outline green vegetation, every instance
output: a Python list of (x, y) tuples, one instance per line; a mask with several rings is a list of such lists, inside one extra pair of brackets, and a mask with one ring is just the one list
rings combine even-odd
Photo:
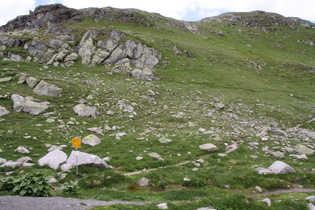
[[(126, 21), (123, 15), (113, 14), (117, 19), (103, 19), (96, 23), (91, 17), (72, 25), (63, 24), (63, 28), (71, 27), (78, 40), (90, 28), (102, 30), (100, 39), (106, 40), (110, 31), (114, 29), (127, 33), (123, 41), (130, 39), (156, 49), (163, 55), (162, 61), (169, 60), (167, 68), (158, 67), (155, 72), (159, 79), (151, 81), (138, 80), (125, 73), (114, 73), (102, 66), (83, 66), (78, 62), (72, 67), (56, 67), (35, 63), (0, 61), (0, 77), (13, 76), (12, 81), (0, 83), (0, 95), (18, 94), (35, 98), (53, 104), (44, 115), (34, 116), (13, 110), (11, 98), (0, 98), (0, 105), (6, 107), (11, 113), (1, 117), (0, 138), (2, 143), (0, 157), (10, 161), (26, 156), (13, 151), (21, 145), (31, 150), (29, 155), (36, 165), (39, 158), (48, 153), (45, 144), (68, 146), (62, 150), (69, 156), (72, 150), (70, 143), (72, 137), (84, 137), (92, 133), (87, 128), (108, 126), (117, 128), (105, 131), (103, 136), (96, 134), (102, 143), (94, 147), (83, 145), (80, 151), (111, 158), (109, 163), (114, 169), (102, 169), (80, 166), (78, 177), (73, 168), (64, 179), (59, 178), (59, 172), (46, 167), (36, 166), (32, 167), (0, 168), (2, 194), (10, 194), (12, 190), (22, 195), (46, 196), (50, 193), (56, 196), (62, 195), (80, 198), (90, 198), (104, 200), (154, 201), (154, 203), (142, 205), (115, 205), (94, 209), (157, 209), (156, 203), (167, 202), (170, 209), (194, 209), (210, 206), (216, 209), (305, 209), (308, 202), (304, 198), (314, 193), (305, 193), (301, 196), (285, 193), (271, 198), (271, 208), (259, 201), (269, 196), (256, 191), (255, 186), (260, 186), (264, 192), (301, 186), (315, 189), (314, 155), (308, 156), (308, 160), (295, 160), (286, 153), (284, 161), (295, 169), (297, 173), (285, 175), (259, 175), (254, 167), (267, 167), (279, 159), (261, 150), (266, 146), (276, 151), (282, 151), (299, 143), (310, 142), (314, 144), (314, 139), (289, 135), (284, 139), (268, 133), (269, 139), (264, 143), (257, 134), (263, 126), (285, 130), (297, 126), (314, 131), (315, 100), (314, 48), (297, 40), (312, 40), (315, 36), (315, 29), (299, 28), (295, 30), (280, 26), (273, 26), (276, 30), (265, 32), (256, 27), (228, 26), (224, 24), (194, 23), (199, 26), (199, 31), (194, 33), (184, 28), (178, 21), (166, 19), (156, 14), (134, 11), (136, 15)], [(25, 84), (17, 84), (18, 74), (22, 72), (57, 85), (63, 89), (61, 97), (38, 96)], [(80, 99), (85, 99), (90, 105), (95, 106), (102, 115), (94, 118), (77, 117), (72, 109)], [(56, 177), (58, 181), (51, 190), (42, 174), (32, 172), (37, 171)], [(220, 150), (213, 152), (201, 151), (199, 144), (214, 143)], [(119, 100), (133, 106), (136, 114), (123, 111), (119, 106)], [(226, 146), (236, 142), (239, 148), (224, 157), (218, 155), (227, 151)], [(142, 176), (150, 179), (149, 186), (140, 187), (137, 183)], [(151, 152), (159, 153), (164, 161), (148, 157)], [(162, 144), (158, 141), (162, 136), (172, 140), (171, 144)], [(218, 102), (225, 103), (225, 108), (219, 110), (212, 107)], [(258, 142), (257, 148), (249, 148), (249, 142)], [(211, 134), (202, 134), (198, 128), (205, 128)], [(125, 132), (126, 136), (115, 138), (117, 132)], [(23, 49), (17, 48), (14, 52), (26, 55)], [(124, 174), (137, 171), (144, 172), (130, 176)], [(48, 34), (42, 34), (48, 40), (53, 37)], [(204, 159), (200, 166), (195, 162), (199, 159)], [(46, 122), (49, 117), (56, 120), (50, 123)], [(105, 113), (110, 110), (114, 111), (113, 116)], [(149, 90), (155, 91), (155, 95), (148, 95)], [(175, 47), (179, 52), (176, 56), (173, 52)], [(218, 36), (219, 31), (225, 35)], [(144, 159), (137, 160), (138, 155)], [(90, 94), (93, 99), (87, 99)]]
[(2, 177), (0, 180), (0, 187), (1, 191), (7, 191), (10, 193), (11, 191), (16, 194), (23, 196), (49, 196), (50, 194), (51, 187), (49, 182), (49, 178), (44, 174), (40, 172), (34, 172), (36, 173), (31, 173), (25, 174), (15, 177)]

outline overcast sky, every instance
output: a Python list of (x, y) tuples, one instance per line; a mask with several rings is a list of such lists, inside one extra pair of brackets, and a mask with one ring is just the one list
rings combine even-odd
[(154, 1), (146, 0), (0, 0), (0, 26), (5, 24), (19, 15), (24, 15), (29, 14), (29, 10), (33, 10), (37, 7), (35, 6), (56, 3), (60, 3), (68, 7), (78, 9), (90, 7), (105, 7), (109, 6), (117, 8), (134, 8), (157, 13), (167, 17), (171, 17), (179, 20), (194, 21), (202, 19), (202, 18), (215, 16), (227, 12), (247, 12), (257, 10), (261, 10), (269, 12), (275, 12), (288, 17), (299, 17), (303, 19), (315, 22), (315, 0), (158, 0)]

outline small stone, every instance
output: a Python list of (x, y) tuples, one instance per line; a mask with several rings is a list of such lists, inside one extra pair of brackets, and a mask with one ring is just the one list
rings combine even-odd
[(263, 192), (261, 188), (262, 187), (256, 186), (255, 185), (255, 189), (259, 192), (262, 193)]
[(136, 157), (137, 162), (138, 161), (143, 159), (143, 157), (141, 156), (137, 156), (139, 157)]
[(19, 146), (15, 151), (16, 152), (23, 153), (21, 154), (26, 154), (30, 153), (29, 150), (28, 150), (24, 147), (23, 146)]
[(160, 209), (168, 209), (167, 203), (160, 203), (162, 204), (158, 204), (157, 207)]
[(168, 144), (172, 142), (172, 140), (165, 137), (163, 137), (159, 139), (159, 142), (163, 144)]
[(139, 179), (137, 184), (142, 187), (150, 185), (149, 184), (149, 180), (146, 178), (141, 178), (140, 181)]
[(261, 200), (261, 202), (265, 202), (269, 208), (271, 205), (271, 200), (268, 198)]

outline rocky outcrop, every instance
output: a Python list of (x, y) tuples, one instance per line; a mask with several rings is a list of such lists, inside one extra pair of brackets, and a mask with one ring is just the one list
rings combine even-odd
[(201, 19), (200, 22), (213, 23), (219, 22), (220, 23), (225, 23), (231, 25), (240, 25), (246, 27), (258, 27), (264, 29), (271, 27), (271, 31), (273, 26), (289, 26), (290, 28), (295, 30), (297, 24), (303, 27), (308, 28), (315, 28), (315, 24), (311, 22), (297, 18), (287, 17), (274, 13), (267, 12), (261, 11), (255, 11), (251, 12), (236, 12), (226, 13), (218, 16)]
[[(6, 59), (17, 62), (24, 61), (32, 61), (56, 66), (60, 65), (65, 66), (72, 66), (77, 60), (81, 60), (81, 63), (85, 65), (93, 65), (106, 64), (108, 68), (111, 68), (113, 72), (129, 72), (133, 77), (143, 79), (154, 79), (153, 71), (161, 59), (161, 54), (154, 49), (148, 47), (142, 43), (137, 43), (130, 39), (123, 42), (121, 40), (125, 35), (124, 33), (116, 30), (108, 31), (108, 29), (88, 29), (78, 44), (73, 40), (78, 37), (71, 34), (71, 29), (61, 29), (60, 24), (66, 22), (74, 22), (78, 21), (85, 16), (93, 16), (97, 19), (113, 15), (106, 12), (108, 8), (100, 9), (92, 8), (80, 11), (68, 8), (60, 4), (50, 5), (37, 7), (30, 15), (21, 16), (9, 22), (7, 25), (0, 27), (0, 32), (7, 32), (15, 29), (28, 30), (41, 29), (46, 29), (47, 32), (54, 34), (54, 37), (48, 40), (37, 37), (30, 39), (25, 39), (25, 34), (17, 32), (17, 36), (13, 37), (6, 35), (0, 36), (0, 42), (2, 45), (0, 49), (0, 55), (7, 57)], [(8, 47), (22, 47), (28, 54), (17, 54), (12, 51), (4, 51)], [(21, 36), (20, 39), (15, 37)]]
[(6, 25), (0, 27), (0, 31), (10, 31), (16, 29), (40, 29), (47, 28), (51, 31), (60, 24), (64, 22), (78, 22), (81, 18), (82, 13), (79, 11), (74, 9), (68, 8), (60, 4), (53, 4), (51, 5), (39, 6), (32, 12), (31, 10), (29, 15), (19, 16), (13, 20), (8, 22)]
[(13, 107), (16, 112), (26, 112), (33, 115), (38, 115), (47, 110), (50, 106), (49, 102), (36, 102), (37, 100), (32, 97), (28, 96), (24, 97), (17, 94), (13, 94), (11, 97), (11, 98), (13, 102)]

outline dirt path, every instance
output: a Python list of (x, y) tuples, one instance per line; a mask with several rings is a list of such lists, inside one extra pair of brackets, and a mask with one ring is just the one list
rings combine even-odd
[(278, 194), (293, 193), (300, 193), (315, 192), (315, 189), (313, 188), (292, 188), (290, 189), (283, 189), (271, 191), (263, 192), (262, 191), (261, 195), (267, 195)]
[(171, 167), (183, 165), (190, 163), (192, 161), (186, 161), (175, 165), (171, 165), (162, 167), (154, 168), (141, 171), (134, 172), (128, 173), (123, 174), (126, 176), (130, 176), (138, 174), (145, 173), (152, 171), (154, 171), (160, 169)]

